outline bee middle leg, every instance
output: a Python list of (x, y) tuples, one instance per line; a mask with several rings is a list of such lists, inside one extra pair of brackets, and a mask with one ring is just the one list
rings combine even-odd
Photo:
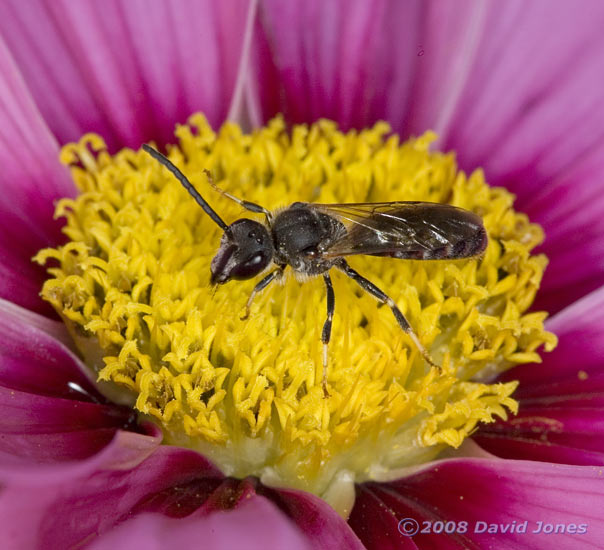
[(327, 294), (327, 315), (322, 332), (323, 354), (323, 373), (322, 384), (324, 395), (324, 397), (329, 397), (329, 393), (327, 389), (327, 375), (328, 353), (328, 346), (331, 335), (332, 323), (335, 307), (335, 296), (331, 279), (328, 273), (324, 273), (323, 276), (325, 282)]
[(428, 364), (440, 369), (440, 366), (434, 362), (427, 351), (423, 346), (411, 326), (402, 313), (394, 301), (373, 283), (359, 274), (359, 273), (349, 266), (345, 259), (341, 259), (334, 265), (355, 281), (367, 292), (376, 298), (381, 302), (389, 306), (401, 329), (410, 337), (416, 347)]

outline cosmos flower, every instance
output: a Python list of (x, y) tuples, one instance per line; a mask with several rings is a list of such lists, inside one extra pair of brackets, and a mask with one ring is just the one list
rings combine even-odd
[[(3, 548), (152, 547), (203, 540), (209, 547), (376, 548), (453, 547), (597, 547), (604, 528), (598, 511), (604, 499), (602, 452), (603, 265), (600, 253), (604, 206), (601, 196), (604, 150), (602, 7), (596, 2), (573, 6), (564, 3), (263, 2), (259, 3), (2, 3), (0, 58), (2, 135), (0, 296), (1, 368), (0, 538)], [(393, 292), (423, 339), (443, 363), (443, 373), (421, 370), (422, 361), (385, 311), (366, 297), (356, 300), (353, 288), (338, 281), (333, 353), (329, 401), (323, 397), (314, 366), (323, 301), (322, 288), (291, 283), (260, 300), (247, 324), (232, 319), (232, 305), (244, 301), (252, 286), (223, 287), (212, 297), (203, 278), (219, 233), (168, 175), (136, 149), (149, 140), (160, 146), (180, 142), (169, 154), (201, 189), (201, 168), (210, 168), (230, 191), (258, 201), (310, 199), (321, 186), (321, 202), (367, 200), (373, 184), (384, 201), (417, 192), (417, 199), (450, 200), (482, 213), (492, 240), (484, 259), (449, 268), (375, 259), (357, 264)], [(131, 283), (126, 274), (149, 259), (140, 252), (154, 251), (167, 278)], [(261, 439), (283, 432), (291, 446), (269, 470), (257, 466), (281, 443)], [(342, 419), (361, 403), (356, 424), (312, 418), (332, 404)], [(231, 125), (214, 134), (199, 112), (217, 129), (226, 118), (264, 129), (250, 137)], [(332, 454), (305, 470), (302, 451), (312, 446)], [(150, 284), (161, 308), (139, 309)], [(358, 418), (385, 413), (383, 425), (369, 429)], [(67, 217), (68, 244), (53, 213), (58, 198), (58, 211)], [(325, 120), (310, 129), (291, 125), (313, 122), (322, 116), (336, 121), (345, 135)], [(34, 255), (53, 270), (39, 298), (46, 272), (30, 260)], [(61, 154), (81, 192), (78, 198), (68, 170), (58, 162), (60, 147), (73, 141)], [(194, 373), (207, 374), (210, 385), (190, 385)], [(116, 382), (140, 392), (134, 404), (128, 392), (114, 390)], [(287, 381), (265, 366), (288, 365)], [(532, 310), (527, 311), (541, 280), (546, 257), (550, 260)], [(123, 345), (150, 335), (149, 347)], [(234, 220), (238, 210), (227, 203), (221, 213)], [(182, 407), (196, 395), (196, 417)], [(359, 447), (350, 445), (357, 433), (368, 435)], [(465, 178), (451, 156), (428, 151), (454, 151)], [(353, 375), (364, 391), (350, 393)], [(543, 309), (554, 314), (543, 328)], [(399, 406), (411, 398), (412, 414)], [(449, 366), (463, 360), (461, 374)], [(48, 303), (60, 312), (69, 334)], [(388, 421), (401, 429), (389, 434)]]

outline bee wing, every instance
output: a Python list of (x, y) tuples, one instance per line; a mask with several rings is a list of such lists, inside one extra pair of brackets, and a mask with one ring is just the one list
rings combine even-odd
[(405, 259), (447, 259), (471, 257), (482, 253), (486, 247), (487, 238), (481, 217), (471, 212), (448, 204), (421, 202), (385, 202), (378, 203), (309, 204), (309, 206), (324, 214), (334, 217), (343, 223), (347, 230), (345, 234), (334, 242), (322, 255), (326, 258), (359, 254), (395, 257)]

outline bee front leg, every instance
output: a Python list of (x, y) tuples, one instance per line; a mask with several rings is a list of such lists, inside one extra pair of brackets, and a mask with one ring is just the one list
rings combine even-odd
[(250, 312), (250, 308), (254, 298), (257, 294), (266, 288), (272, 281), (276, 279), (280, 279), (283, 273), (283, 268), (279, 267), (272, 272), (266, 276), (255, 286), (250, 295), (246, 303), (245, 308), (245, 313), (239, 318), (242, 320), (246, 320), (249, 316)]
[(323, 373), (322, 384), (325, 398), (329, 397), (329, 393), (327, 389), (327, 374), (328, 352), (328, 346), (330, 339), (332, 326), (332, 322), (335, 308), (335, 296), (331, 279), (328, 273), (324, 273), (323, 277), (325, 282), (327, 294), (327, 317), (324, 324), (322, 332), (323, 354)]
[(273, 218), (272, 213), (260, 205), (239, 198), (223, 190), (216, 184), (210, 171), (206, 169), (204, 172), (208, 180), (208, 182), (214, 190), (231, 200), (235, 202), (247, 210), (256, 213), (263, 213), (265, 216), (269, 227)]

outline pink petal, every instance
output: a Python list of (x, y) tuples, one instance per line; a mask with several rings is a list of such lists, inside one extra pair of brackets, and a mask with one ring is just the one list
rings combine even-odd
[[(415, 475), (388, 484), (368, 483), (359, 486), (355, 505), (349, 522), (368, 549), (414, 548), (413, 543), (419, 548), (457, 549), (462, 548), (532, 549), (553, 548), (599, 548), (604, 532), (604, 521), (599, 511), (604, 501), (604, 485), (602, 468), (567, 466), (531, 462), (476, 459), (443, 461)], [(415, 520), (419, 529), (439, 529), (448, 523), (451, 534), (419, 533), (411, 537), (401, 535), (396, 527), (407, 518), (413, 521), (405, 522), (409, 530)], [(559, 525), (576, 533), (533, 533), (539, 526), (539, 522), (552, 525), (554, 529)], [(475, 532), (483, 526), (479, 523), (509, 525), (507, 533)], [(518, 526), (527, 521), (527, 533), (509, 532), (512, 525)]]
[[(143, 460), (161, 441), (161, 432), (151, 425), (141, 428), (136, 425), (136, 416), (130, 408), (108, 403), (98, 392), (86, 372), (86, 368), (65, 345), (40, 328), (51, 326), (52, 322), (16, 306), (7, 306), (0, 300), (0, 477), (4, 483), (24, 477), (32, 481), (41, 477), (47, 479), (89, 471), (108, 461), (115, 462), (118, 453), (125, 464)], [(121, 429), (142, 432), (128, 434)], [(45, 470), (42, 464), (50, 466)]]
[[(318, 0), (303, 2), (283, 2), (269, 0), (260, 4), (259, 21), (255, 45), (251, 86), (257, 86), (257, 99), (262, 117), (266, 119), (281, 111), (290, 122), (307, 122), (323, 117), (335, 119), (345, 128), (364, 125), (386, 115), (384, 95), (391, 93), (398, 96), (399, 102), (393, 106), (392, 118), (401, 118), (410, 90), (414, 58), (419, 30), (413, 26), (420, 12), (417, 6), (407, 2), (392, 2), (338, 1), (325, 3)], [(385, 66), (382, 60), (387, 57), (390, 62)]]
[(127, 423), (128, 417), (115, 406), (98, 403), (89, 403), (71, 398), (63, 399), (55, 397), (47, 397), (7, 388), (0, 387), (0, 401), (3, 414), (0, 423), (0, 430), (3, 434), (2, 448), (5, 448), (12, 435), (20, 438), (24, 436), (43, 434), (47, 436), (61, 432), (101, 429), (111, 426), (121, 426)]
[(51, 314), (51, 308), (40, 299), (38, 295), (45, 275), (44, 269), (32, 263), (31, 258), (40, 248), (56, 244), (61, 239), (59, 223), (53, 220), (54, 202), (59, 197), (74, 195), (75, 190), (65, 168), (58, 163), (58, 145), (39, 113), (6, 46), (0, 38), (0, 163), (2, 167), (0, 177), (0, 298), (6, 298), (33, 310)]
[(604, 231), (604, 202), (602, 198), (603, 189), (600, 183), (604, 176), (604, 139), (592, 152), (580, 158), (565, 171), (548, 181), (523, 201), (522, 206), (532, 219), (541, 223), (546, 230), (546, 239), (540, 250), (548, 255), (550, 262), (546, 271), (542, 287), (538, 294), (534, 309), (544, 309), (551, 312), (557, 311), (604, 284), (604, 248), (601, 236)]
[(323, 500), (311, 494), (293, 490), (283, 489), (275, 489), (261, 488), (261, 493), (271, 498), (288, 515), (313, 543), (313, 548), (320, 550), (329, 550), (335, 548), (345, 548), (349, 550), (365, 550), (363, 546), (348, 524)]
[[(421, 18), (417, 22), (419, 43), (413, 77), (411, 94), (404, 119), (400, 120), (388, 116), (387, 120), (392, 120), (395, 128), (404, 135), (420, 134), (430, 128), (440, 134), (445, 132), (460, 96), (465, 90), (466, 81), (469, 77), (480, 39), (483, 35), (484, 22), (489, 3), (471, 0), (444, 3), (434, 1), (422, 3), (423, 11)], [(398, 99), (394, 94), (384, 99), (390, 105), (396, 104)], [(389, 63), (386, 56), (383, 63)]]
[(505, 374), (504, 380), (519, 379), (520, 385), (514, 396), (520, 401), (519, 414), (505, 422), (501, 421), (494, 424), (483, 426), (474, 438), (479, 444), (491, 453), (506, 458), (517, 458), (576, 464), (604, 464), (604, 287), (577, 302), (556, 315), (548, 322), (547, 327), (559, 336), (559, 345), (551, 354), (545, 354), (543, 364), (519, 366)]
[(256, 76), (251, 79), (252, 101), (264, 119), (282, 111), (291, 122), (307, 122), (322, 117), (334, 118), (344, 128), (368, 126), (381, 118), (392, 123), (395, 130), (405, 132), (404, 121), (432, 120), (437, 111), (444, 117), (451, 108), (452, 92), (459, 88), (460, 75), (467, 71), (469, 55), (478, 36), (482, 9), (479, 4), (468, 1), (445, 4), (434, 2), (415, 3), (386, 1), (366, 2), (362, 0), (330, 2), (315, 1), (292, 3), (269, 0), (261, 5), (255, 45), (253, 68)]
[(604, 283), (604, 262), (601, 236), (604, 230), (604, 161), (604, 110), (600, 107), (604, 101), (604, 38), (601, 31), (604, 20), (604, 5), (597, 0), (582, 2), (580, 9), (564, 1), (538, 1), (528, 4), (519, 0), (504, 3), (490, 2), (482, 38), (477, 46), (475, 61), (443, 138), (442, 147), (456, 151), (461, 167), (467, 170), (482, 166), (491, 185), (504, 185), (518, 195), (517, 208), (528, 213), (532, 220), (543, 225), (547, 238), (542, 250), (550, 256), (551, 264), (546, 273), (537, 307), (556, 311)]
[(196, 516), (202, 517), (239, 506), (256, 495), (260, 495), (275, 503), (313, 543), (313, 548), (320, 550), (329, 550), (333, 548), (345, 548), (351, 550), (363, 550), (363, 546), (347, 524), (326, 502), (315, 496), (305, 492), (283, 489), (274, 489), (263, 486), (254, 478), (239, 480), (231, 478), (221, 479), (213, 478), (195, 479), (189, 484), (181, 484), (177, 489), (172, 489), (156, 494), (142, 502), (134, 509), (132, 513), (158, 512), (174, 517), (183, 517), (192, 513)]
[[(594, 388), (594, 382), (592, 378), (604, 373), (604, 286), (581, 299), (552, 317), (546, 324), (546, 328), (558, 336), (559, 342), (554, 351), (543, 356), (543, 364), (520, 366), (506, 373), (505, 379), (519, 379), (520, 385), (517, 394), (524, 398), (551, 395), (562, 395), (566, 393), (559, 383), (570, 384), (574, 393), (585, 393)], [(582, 380), (578, 377), (583, 370), (588, 379)]]
[(521, 401), (521, 410), (515, 417), (507, 422), (500, 422), (482, 427), (473, 438), (478, 444), (492, 454), (505, 458), (536, 460), (559, 463), (585, 465), (604, 465), (604, 417), (603, 410), (604, 394), (600, 399), (600, 407), (594, 408), (576, 406), (568, 407), (553, 406), (547, 407), (544, 402), (530, 408)]
[(93, 131), (102, 135), (112, 151), (124, 146), (137, 147), (144, 141), (171, 142), (175, 123), (184, 121), (195, 111), (204, 111), (213, 125), (218, 125), (226, 117), (238, 74), (248, 12), (252, 5), (249, 0), (156, 2), (140, 0), (114, 0), (101, 3), (85, 0), (77, 2), (32, 0), (24, 3), (1, 3), (0, 8), (0, 29), (45, 119), (60, 143), (77, 140), (85, 132)]
[(229, 550), (242, 547), (248, 550), (285, 549), (300, 550), (314, 548), (287, 518), (272, 504), (262, 497), (252, 496), (238, 508), (227, 512), (218, 512), (204, 518), (194, 517), (175, 519), (153, 514), (143, 514), (133, 520), (127, 521), (98, 540), (91, 546), (91, 550), (113, 550), (121, 548), (156, 550), (168, 548), (195, 548), (203, 541), (203, 548), (209, 550)]
[(99, 402), (103, 399), (96, 389), (89, 370), (66, 345), (44, 329), (52, 323), (38, 315), (0, 299), (0, 351), (2, 355), (0, 374), (0, 381), (3, 387), (34, 395), (93, 402)]
[(41, 316), (0, 300), (0, 351), (2, 358), (0, 373), (0, 382), (3, 387), (33, 395), (78, 401), (98, 403), (103, 399), (96, 389), (89, 370), (66, 345), (41, 328), (50, 324), (48, 320), (35, 321)]
[[(0, 532), (0, 547), (6, 547), (9, 542), (18, 548), (45, 547), (48, 541), (55, 541), (56, 547), (70, 547), (95, 535), (105, 533), (129, 518), (152, 513), (177, 518), (205, 518), (244, 506), (249, 502), (260, 503), (271, 501), (284, 513), (281, 521), (287, 523), (284, 516), (289, 516), (298, 533), (304, 533), (317, 549), (346, 548), (362, 550), (362, 546), (348, 525), (327, 504), (316, 497), (299, 492), (266, 488), (253, 478), (241, 480), (226, 478), (205, 459), (196, 452), (162, 445), (143, 461), (134, 462), (129, 466), (122, 460), (123, 454), (115, 447), (115, 462), (111, 462), (111, 456), (104, 450), (105, 460), (97, 462), (96, 470), (80, 470), (80, 476), (54, 475), (51, 468), (44, 467), (32, 477), (10, 478), (0, 496), (0, 516), (6, 519), (12, 527)], [(28, 511), (27, 530), (17, 520), (24, 510)], [(55, 517), (57, 508), (62, 511), (60, 518)]]
[[(161, 443), (162, 433), (154, 424), (147, 424), (145, 434), (121, 430), (94, 430), (89, 433), (81, 432), (72, 434), (45, 436), (38, 436), (38, 444), (40, 448), (33, 457), (24, 457), (12, 452), (0, 452), (0, 480), (3, 485), (30, 487), (51, 486), (72, 482), (76, 479), (91, 475), (102, 469), (123, 469), (135, 467), (153, 453)], [(65, 451), (52, 449), (53, 445), (61, 446)], [(32, 447), (33, 436), (27, 443)], [(109, 439), (108, 434), (113, 436)]]
[(490, 2), (482, 37), (477, 47), (475, 61), (444, 139), (446, 146), (458, 150), (461, 163), (465, 166), (484, 166), (491, 183), (512, 185), (522, 201), (531, 200), (535, 192), (541, 192), (544, 184), (565, 171), (604, 139), (604, 115), (598, 107), (604, 95), (604, 81), (602, 77), (604, 39), (600, 31), (604, 18), (604, 6), (596, 0), (584, 2), (580, 10), (562, 1), (539, 1), (528, 4), (519, 0), (504, 3)]
[(188, 484), (197, 479), (220, 478), (221, 474), (205, 459), (197, 453), (174, 447), (160, 446), (145, 460), (133, 469), (121, 460), (112, 464), (99, 465), (96, 471), (83, 473), (81, 477), (61, 478), (31, 481), (27, 479), (12, 481), (5, 486), (0, 494), (0, 515), (2, 522), (0, 533), (0, 547), (25, 549), (46, 548), (70, 548), (80, 545), (109, 530), (119, 523), (129, 518), (133, 510), (151, 496), (169, 490), (178, 491), (179, 486)]

